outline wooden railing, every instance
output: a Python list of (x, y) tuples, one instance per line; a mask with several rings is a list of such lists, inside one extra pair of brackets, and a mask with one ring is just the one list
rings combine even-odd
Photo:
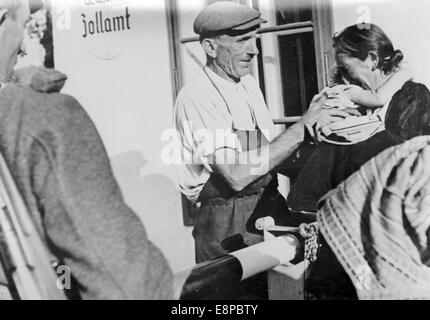
[[(272, 33), (276, 33), (279, 35), (289, 35), (299, 33), (308, 32), (312, 32), (314, 28), (312, 21), (305, 21), (303, 22), (291, 23), (272, 27), (260, 28), (257, 32), (257, 34)], [(188, 37), (181, 39), (180, 43), (184, 44), (192, 42), (196, 42), (200, 40), (198, 36), (191, 36), (193, 37)]]

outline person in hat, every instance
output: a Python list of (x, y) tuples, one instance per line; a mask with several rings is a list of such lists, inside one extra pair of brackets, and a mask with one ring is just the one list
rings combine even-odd
[[(274, 137), (274, 126), (257, 81), (250, 75), (253, 58), (259, 53), (256, 43), (256, 34), (263, 20), (258, 10), (232, 2), (220, 1), (204, 8), (194, 21), (194, 31), (199, 35), (201, 45), (206, 55), (206, 65), (196, 78), (181, 89), (175, 104), (175, 124), (181, 138), (181, 150), (183, 154), (183, 164), (179, 172), (179, 187), (184, 195), (190, 200), (200, 204), (194, 225), (195, 253), (197, 263), (216, 258), (243, 245), (251, 245), (263, 240), (262, 235), (257, 233), (253, 225), (256, 217), (263, 215), (273, 215), (277, 224), (293, 224), (284, 200), (277, 190), (276, 168), (293, 153), (307, 135), (313, 134), (312, 127), (321, 126), (344, 118), (349, 115), (342, 110), (322, 109), (322, 101), (316, 99), (300, 120), (278, 136)], [(233, 241), (243, 238), (243, 243)]]
[[(62, 73), (47, 69), (22, 75), (19, 71), (12, 77), (13, 68), (22, 45), (24, 26), (30, 13), (28, 0), (0, 0), (0, 151), (6, 161), (14, 180), (41, 237), (46, 243), (48, 249), (59, 265), (67, 266), (71, 274), (71, 286), (64, 289), (69, 299), (173, 299), (172, 273), (164, 256), (148, 239), (145, 229), (139, 218), (125, 203), (110, 166), (110, 162), (102, 141), (94, 125), (81, 105), (72, 97), (58, 93), (66, 78)], [(11, 297), (15, 297), (14, 287), (7, 275), (7, 269), (3, 270), (4, 262), (0, 255), (0, 298), (6, 297), (5, 286), (10, 289)], [(13, 83), (11, 78), (16, 78), (21, 83)]]

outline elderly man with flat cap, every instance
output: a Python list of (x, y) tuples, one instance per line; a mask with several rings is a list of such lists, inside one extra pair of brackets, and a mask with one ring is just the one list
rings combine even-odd
[(232, 249), (228, 245), (234, 235), (241, 235), (246, 245), (251, 245), (263, 240), (261, 235), (249, 232), (252, 227), (247, 229), (251, 215), (257, 211), (268, 216), (273, 208), (280, 205), (283, 216), (276, 217), (277, 224), (281, 218), (288, 223), (290, 219), (284, 199), (277, 190), (276, 168), (292, 154), (304, 139), (307, 129), (312, 135), (312, 128), (316, 123), (323, 125), (347, 116), (343, 111), (321, 109), (321, 103), (314, 103), (299, 121), (277, 137), (274, 137), (274, 126), (257, 82), (250, 74), (252, 60), (259, 52), (256, 45), (256, 34), (260, 24), (266, 22), (260, 17), (260, 12), (252, 8), (232, 2), (221, 1), (205, 7), (194, 21), (194, 30), (200, 37), (201, 44), (206, 54), (207, 62), (202, 73), (180, 90), (175, 107), (175, 124), (181, 135), (181, 139), (184, 162), (179, 174), (179, 186), (183, 194), (192, 201), (200, 204), (193, 232), (195, 243), (196, 262), (217, 258)]

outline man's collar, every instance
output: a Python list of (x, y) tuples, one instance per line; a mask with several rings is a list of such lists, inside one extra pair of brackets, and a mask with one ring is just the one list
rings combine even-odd
[(242, 85), (242, 81), (240, 81), (236, 83), (225, 79), (217, 74), (212, 70), (209, 67), (205, 66), (204, 68), (208, 75), (214, 83), (218, 86), (228, 90), (228, 89), (233, 90), (231, 89), (236, 89), (237, 87)]

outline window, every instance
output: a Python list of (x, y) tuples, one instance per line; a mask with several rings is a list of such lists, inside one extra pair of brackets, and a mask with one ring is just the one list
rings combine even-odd
[(268, 23), (264, 25), (260, 35), (261, 53), (258, 58), (259, 74), (260, 83), (272, 116), (281, 124), (289, 120), (284, 117), (300, 116), (307, 108), (314, 95), (321, 89), (329, 83), (329, 70), (333, 62), (333, 51), (331, 47), (331, 39), (333, 32), (330, 1), (314, 0), (253, 0), (254, 7), (259, 8)]

